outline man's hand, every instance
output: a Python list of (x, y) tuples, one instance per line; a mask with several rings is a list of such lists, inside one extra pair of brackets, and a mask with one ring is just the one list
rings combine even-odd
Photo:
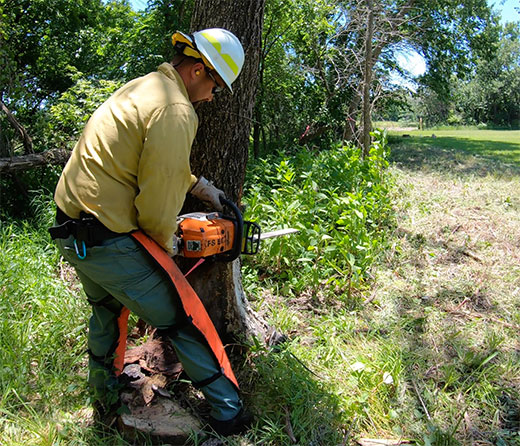
[(176, 255), (182, 254), (181, 247), (181, 239), (175, 235), (173, 235), (173, 252), (171, 255), (171, 257), (178, 256)]
[(223, 211), (222, 205), (220, 201), (220, 197), (225, 198), (225, 195), (223, 191), (217, 188), (208, 180), (201, 176), (191, 190), (190, 193), (194, 196), (198, 198), (203, 201), (209, 202), (215, 209), (219, 211)]

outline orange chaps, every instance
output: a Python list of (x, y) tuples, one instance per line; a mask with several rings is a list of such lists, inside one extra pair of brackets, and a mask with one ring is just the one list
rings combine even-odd
[[(206, 340), (224, 375), (239, 389), (239, 386), (221, 340), (202, 302), (176, 264), (173, 260), (156, 242), (141, 231), (137, 231), (130, 234), (144, 250), (148, 252), (157, 264), (167, 273), (181, 300), (184, 311), (195, 327), (199, 330)], [(115, 354), (114, 367), (118, 377), (124, 366), (124, 357), (126, 349), (127, 324), (130, 311), (124, 307), (118, 319), (119, 330), (120, 334)]]

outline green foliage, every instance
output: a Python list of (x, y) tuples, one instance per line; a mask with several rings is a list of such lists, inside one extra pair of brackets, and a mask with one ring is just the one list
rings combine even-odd
[(85, 79), (81, 73), (76, 73), (73, 77), (75, 83), (56, 100), (55, 104), (50, 107), (47, 115), (42, 116), (40, 123), (42, 139), (39, 146), (49, 148), (65, 146), (71, 150), (79, 137), (84, 126), (91, 115), (122, 83), (116, 81), (89, 79)]
[[(170, 36), (177, 29), (187, 30), (193, 1), (150, 1), (146, 12), (135, 13), (126, 0), (84, 0), (77, 2), (66, 0), (34, 1), (17, 0), (11, 1), (1, 0), (0, 5), (0, 65), (6, 68), (0, 71), (0, 97), (31, 137), (36, 152), (59, 148), (73, 148), (85, 123), (96, 108), (117, 88), (125, 81), (152, 71), (161, 63), (170, 58), (172, 49)], [(53, 191), (60, 168), (40, 168), (16, 174), (5, 173), (0, 178), (0, 207), (2, 214), (20, 217), (30, 217), (29, 197), (32, 190), (42, 188)], [(4, 113), (0, 111), (0, 157), (23, 155), (24, 149), (17, 134)]]
[(391, 219), (390, 201), (387, 195), (389, 185), (385, 174), (388, 152), (385, 132), (377, 131), (373, 133), (374, 141), (368, 158), (362, 158), (360, 149), (347, 145), (320, 152), (301, 150), (293, 154), (283, 153), (259, 161), (252, 166), (248, 174), (245, 200), (248, 204), (247, 217), (260, 222), (264, 230), (292, 227), (299, 229), (299, 234), (278, 238), (264, 242), (260, 255), (248, 260), (247, 267), (259, 271), (260, 276), (266, 272), (283, 294), (299, 293), (306, 289), (334, 296), (346, 302), (351, 295), (353, 287), (359, 287), (364, 284), (371, 266), (380, 249), (385, 230)]
[(456, 106), (465, 119), (465, 123), (472, 124), (487, 123), (518, 128), (520, 123), (520, 23), (509, 23), (501, 31), (501, 37), (498, 48), (491, 60), (481, 59), (478, 63), (475, 75), (468, 83), (460, 82), (458, 86)]
[[(68, 0), (9, 1), (1, 0), (0, 5), (0, 62), (3, 69), (0, 73), (0, 98), (13, 113), (32, 138), (37, 152), (50, 148), (48, 144), (57, 144), (74, 139), (77, 132), (97, 103), (118, 84), (154, 70), (161, 63), (170, 59), (173, 51), (170, 39), (176, 29), (187, 29), (191, 15), (192, 1), (170, 1), (158, 0), (150, 2), (146, 12), (137, 13), (133, 11), (126, 0), (83, 0), (79, 2)], [(0, 155), (17, 154), (16, 135), (2, 113), (0, 117)], [(55, 121), (45, 125), (49, 119)], [(82, 107), (82, 111), (73, 109)]]
[(332, 118), (325, 105), (325, 92), (323, 81), (309, 72), (310, 68), (319, 62), (321, 49), (320, 45), (314, 36), (319, 36), (322, 43), (333, 31), (328, 19), (335, 7), (324, 1), (294, 0), (267, 0), (265, 10), (262, 56), (260, 62), (260, 88), (257, 96), (255, 114), (258, 124), (262, 129), (264, 153), (271, 153), (281, 146), (290, 146), (303, 132), (307, 126), (316, 122), (326, 122)]
[(173, 47), (171, 43), (171, 35), (178, 30), (186, 32), (190, 31), (190, 22), (194, 1), (190, 0), (149, 0), (147, 10), (138, 14), (138, 19), (133, 27), (124, 31), (124, 41), (126, 45), (121, 49), (120, 34), (114, 33), (114, 46), (120, 49), (124, 66), (125, 80), (129, 80), (146, 74), (156, 69), (162, 62), (171, 60), (173, 55)]
[(0, 174), (0, 218), (34, 218), (35, 207), (33, 205), (33, 197), (43, 192), (47, 195), (51, 195), (53, 193), (61, 171), (61, 167), (50, 166), (19, 172)]
[(415, 47), (420, 49), (427, 62), (428, 70), (420, 81), (430, 88), (443, 99), (447, 98), (450, 93), (450, 80), (452, 75), (456, 73), (459, 78), (464, 78), (469, 75), (478, 58), (489, 59), (495, 51), (498, 34), (498, 17), (491, 12), (491, 8), (485, 0), (467, 0), (463, 2), (455, 3), (450, 0), (439, 0), (431, 1), (423, 0), (415, 3), (413, 14), (417, 17), (404, 25), (408, 33), (412, 34), (417, 33), (411, 39)]
[(490, 126), (497, 128), (520, 128), (520, 110), (518, 106), (520, 102), (520, 25), (516, 23), (509, 23), (502, 27), (494, 27), (494, 31), (499, 34), (499, 41), (492, 46), (493, 52), (475, 58), (473, 67), (468, 75), (464, 77), (459, 72), (455, 75), (451, 74), (444, 80), (443, 92), (439, 92), (432, 88), (422, 87), (411, 101), (412, 107), (417, 116), (423, 116), (426, 126), (436, 126), (442, 124), (446, 124), (454, 126), (465, 125), (477, 125), (483, 128)]
[(68, 0), (45, 0), (31, 1), (20, 0), (13, 2), (2, 1), (1, 8), (3, 20), (1, 37), (3, 42), (0, 52), (2, 59), (6, 61), (7, 70), (3, 71), (0, 80), (2, 99), (16, 104), (16, 110), (22, 105), (38, 105), (56, 92), (63, 92), (73, 84), (69, 75), (71, 67), (89, 74), (100, 73), (114, 65), (111, 52), (105, 52), (104, 47), (107, 43), (106, 35), (115, 28), (126, 29), (131, 26), (134, 14), (125, 2), (115, 1), (106, 3), (101, 0), (84, 0), (80, 2)]

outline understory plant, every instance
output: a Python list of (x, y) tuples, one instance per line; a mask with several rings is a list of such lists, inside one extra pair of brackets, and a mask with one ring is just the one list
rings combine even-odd
[(246, 217), (259, 223), (264, 231), (286, 228), (295, 228), (299, 230), (297, 234), (265, 240), (258, 255), (246, 259), (246, 283), (251, 278), (250, 286), (263, 286), (261, 278), (265, 277), (285, 295), (295, 295), (304, 291), (320, 292), (324, 296), (332, 295), (345, 301), (352, 297), (353, 291), (364, 287), (369, 276), (371, 267), (384, 239), (384, 233), (391, 221), (391, 203), (388, 193), (390, 183), (386, 173), (389, 153), (385, 132), (378, 130), (372, 133), (373, 141), (369, 156), (364, 158), (359, 148), (351, 144), (339, 144), (324, 152), (301, 147), (297, 152), (282, 152), (258, 161), (249, 169), (245, 187)]

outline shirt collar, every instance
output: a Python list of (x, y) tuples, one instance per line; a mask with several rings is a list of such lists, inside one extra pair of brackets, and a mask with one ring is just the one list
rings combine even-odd
[(179, 74), (173, 67), (170, 63), (164, 62), (158, 67), (158, 71), (165, 75), (180, 86), (181, 91), (189, 102), (189, 96), (184, 82)]

